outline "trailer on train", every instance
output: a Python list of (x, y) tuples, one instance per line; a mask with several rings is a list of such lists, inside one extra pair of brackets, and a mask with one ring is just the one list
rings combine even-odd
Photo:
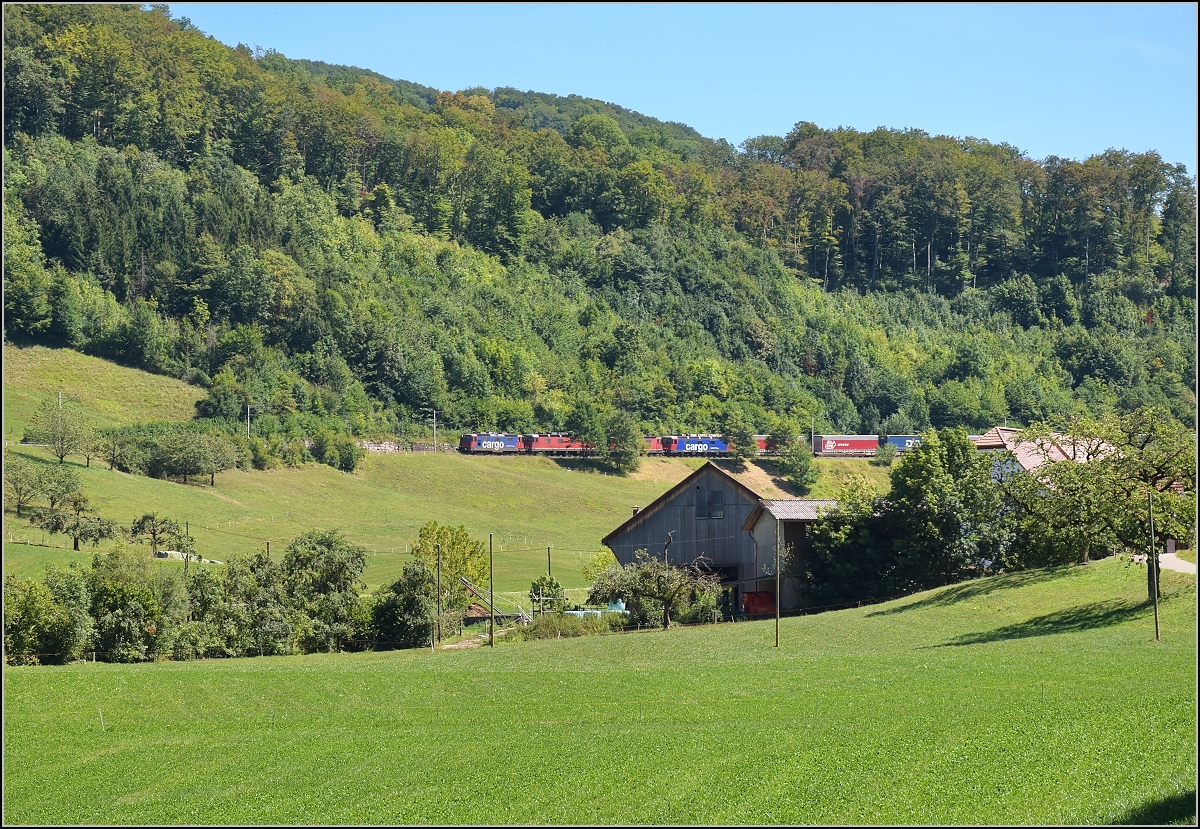
[(816, 435), (814, 444), (815, 454), (822, 455), (843, 455), (847, 456), (862, 455), (873, 455), (879, 446), (880, 441), (878, 435)]
[(888, 435), (882, 441), (895, 447), (898, 453), (915, 448), (921, 444), (921, 435)]

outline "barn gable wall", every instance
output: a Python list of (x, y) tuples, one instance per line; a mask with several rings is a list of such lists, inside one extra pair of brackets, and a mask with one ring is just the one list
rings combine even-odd
[[(648, 507), (638, 516), (639, 520), (629, 521), (605, 538), (605, 542), (622, 564), (631, 563), (637, 550), (643, 549), (661, 558), (670, 532), (672, 540), (667, 550), (668, 561), (678, 566), (689, 565), (701, 555), (709, 559), (713, 567), (737, 568), (738, 580), (754, 578), (755, 550), (750, 534), (739, 529), (759, 501), (758, 496), (713, 466), (707, 464), (691, 477), (687, 484), (667, 493)], [(720, 492), (723, 503), (723, 518), (702, 517), (713, 492)]]

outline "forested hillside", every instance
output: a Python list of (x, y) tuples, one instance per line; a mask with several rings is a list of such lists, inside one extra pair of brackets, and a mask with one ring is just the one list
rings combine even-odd
[(362, 70), (225, 47), (158, 5), (5, 5), (4, 337), (17, 344), (61, 345), (197, 383), (208, 390), (200, 415), (237, 420), (252, 406), (258, 434), (297, 436), (317, 429), (413, 435), (434, 407), (446, 428), (528, 430), (590, 427), (623, 410), (653, 434), (728, 430), (734, 421), (762, 432), (801, 430), (902, 434), (936, 426), (986, 427), (1160, 404), (1187, 423), (1195, 414), (1195, 180), (1185, 168), (1150, 152), (1115, 150), (1084, 160), (1030, 159), (1009, 144), (882, 128), (866, 133), (799, 122), (788, 135), (753, 137), (738, 147), (606, 103), (505, 89), (440, 92)]

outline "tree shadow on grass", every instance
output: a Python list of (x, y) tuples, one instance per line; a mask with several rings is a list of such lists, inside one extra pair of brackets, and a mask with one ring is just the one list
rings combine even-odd
[(956, 585), (914, 602), (894, 607), (874, 611), (866, 614), (868, 617), (894, 615), (908, 611), (934, 607), (942, 607), (988, 595), (998, 591), (1031, 585), (1051, 580), (1064, 575), (1064, 568), (1043, 568), (1045, 569), (1023, 571), (974, 580)]
[(586, 472), (617, 477), (627, 477), (627, 474), (614, 468), (601, 459), (591, 458), (569, 457), (561, 458), (552, 456), (551, 460), (559, 467), (571, 471)]
[(776, 458), (764, 458), (760, 457), (755, 459), (755, 463), (770, 479), (772, 484), (782, 492), (792, 497), (803, 498), (809, 497), (812, 487), (797, 487), (788, 480), (782, 462)]
[(1149, 801), (1123, 815), (1114, 822), (1119, 825), (1168, 825), (1173, 824), (1196, 825), (1197, 809), (1197, 792), (1194, 788), (1190, 791), (1177, 793)]
[(1088, 630), (1117, 625), (1144, 615), (1149, 611), (1148, 603), (1135, 603), (1124, 600), (1113, 599), (1078, 606), (1032, 618), (1025, 621), (983, 632), (967, 634), (933, 647), (951, 647)]

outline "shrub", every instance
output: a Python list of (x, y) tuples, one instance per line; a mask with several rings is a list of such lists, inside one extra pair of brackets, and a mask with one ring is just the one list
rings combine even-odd
[(436, 589), (434, 572), (423, 562), (419, 560), (407, 563), (400, 579), (376, 594), (372, 607), (372, 620), (377, 649), (423, 647), (428, 645), (434, 628), (436, 612)]
[(538, 610), (545, 610), (558, 611), (566, 609), (567, 601), (565, 590), (557, 580), (548, 575), (542, 575), (532, 582), (529, 597), (533, 607)]
[(868, 462), (874, 466), (887, 467), (891, 466), (897, 454), (895, 445), (888, 443), (882, 443), (877, 448), (874, 455)]
[(621, 613), (605, 612), (598, 615), (590, 614), (582, 617), (562, 612), (535, 615), (533, 622), (527, 626), (514, 629), (504, 636), (503, 640), (510, 642), (543, 639), (553, 639), (603, 634), (624, 629), (627, 618)]

